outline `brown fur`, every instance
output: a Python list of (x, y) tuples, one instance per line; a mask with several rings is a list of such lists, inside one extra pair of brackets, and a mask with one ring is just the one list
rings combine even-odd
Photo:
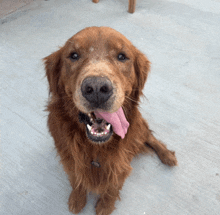
[[(144, 54), (138, 50), (122, 35), (118, 32), (110, 28), (104, 27), (91, 27), (83, 30), (75, 35), (67, 41), (65, 45), (56, 52), (45, 58), (45, 62), (46, 74), (49, 82), (50, 98), (48, 105), (49, 116), (48, 117), (48, 124), (50, 132), (54, 139), (56, 148), (60, 156), (64, 169), (68, 175), (71, 185), (73, 189), (69, 199), (69, 208), (71, 212), (78, 213), (82, 210), (86, 203), (86, 196), (87, 192), (91, 191), (100, 195), (96, 208), (96, 215), (110, 215), (115, 208), (114, 204), (119, 197), (119, 192), (122, 187), (125, 180), (129, 175), (132, 169), (130, 163), (135, 155), (144, 152), (155, 151), (163, 163), (172, 166), (177, 165), (177, 161), (174, 152), (168, 150), (165, 145), (156, 139), (152, 134), (147, 123), (142, 117), (138, 109), (139, 100), (150, 69), (150, 63)], [(92, 142), (87, 138), (85, 124), (79, 123), (78, 116), (79, 111), (86, 113), (90, 111), (85, 102), (80, 94), (80, 85), (83, 79), (92, 74), (100, 75), (104, 74), (114, 83), (116, 99), (112, 103), (109, 111), (114, 112), (122, 105), (126, 118), (130, 124), (127, 135), (123, 139), (114, 133), (108, 142), (101, 144), (96, 144)], [(115, 57), (121, 51), (125, 52), (130, 59), (123, 63), (117, 61)], [(69, 58), (69, 54), (74, 51), (81, 52), (81, 59), (75, 62), (71, 62)], [(91, 164), (92, 161), (96, 161), (102, 166), (98, 167)]]

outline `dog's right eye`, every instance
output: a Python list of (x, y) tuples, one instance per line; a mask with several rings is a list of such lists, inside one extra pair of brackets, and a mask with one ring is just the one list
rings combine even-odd
[(70, 59), (74, 61), (78, 60), (79, 58), (79, 54), (75, 52), (74, 52), (70, 55)]

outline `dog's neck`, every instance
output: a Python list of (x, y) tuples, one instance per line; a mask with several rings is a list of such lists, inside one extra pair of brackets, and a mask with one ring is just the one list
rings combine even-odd
[(91, 162), (91, 165), (95, 166), (96, 168), (100, 168), (101, 166), (101, 165), (98, 161), (98, 159), (99, 161), (98, 156), (96, 160)]

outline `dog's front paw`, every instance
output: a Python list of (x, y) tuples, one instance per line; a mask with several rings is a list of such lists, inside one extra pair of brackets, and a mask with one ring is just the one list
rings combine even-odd
[(81, 194), (74, 191), (72, 191), (72, 193), (70, 195), (68, 205), (69, 203), (69, 211), (75, 214), (77, 214), (83, 209), (86, 204), (86, 194)]
[(96, 215), (110, 215), (113, 211), (115, 208), (114, 206), (114, 202), (107, 202), (100, 198), (97, 203), (96, 206)]
[(170, 151), (168, 150), (160, 154), (158, 154), (160, 159), (162, 162), (163, 163), (169, 166), (177, 166), (178, 164), (177, 157), (176, 159), (175, 153), (174, 151)]

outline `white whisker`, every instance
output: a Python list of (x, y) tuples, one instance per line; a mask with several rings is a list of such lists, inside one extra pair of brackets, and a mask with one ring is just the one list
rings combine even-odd
[(134, 100), (127, 96), (125, 96), (125, 97), (134, 102), (138, 104), (138, 102)]

